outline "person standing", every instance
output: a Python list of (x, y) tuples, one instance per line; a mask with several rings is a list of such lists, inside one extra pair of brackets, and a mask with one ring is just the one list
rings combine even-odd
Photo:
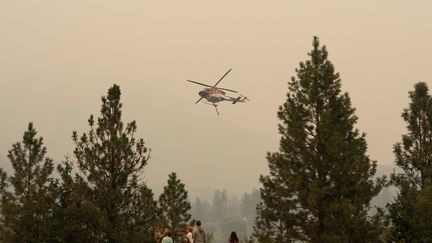
[(193, 232), (192, 234), (193, 242), (196, 243), (206, 243), (206, 236), (204, 231), (201, 225), (201, 221), (199, 219), (196, 223), (196, 227)]

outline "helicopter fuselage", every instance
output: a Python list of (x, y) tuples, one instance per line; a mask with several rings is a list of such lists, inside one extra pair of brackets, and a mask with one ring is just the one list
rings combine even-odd
[(203, 98), (212, 103), (217, 103), (221, 101), (226, 101), (224, 100), (230, 101), (234, 98), (232, 97), (226, 96), (224, 91), (223, 93), (223, 91), (216, 88), (207, 88), (199, 92), (199, 95)]

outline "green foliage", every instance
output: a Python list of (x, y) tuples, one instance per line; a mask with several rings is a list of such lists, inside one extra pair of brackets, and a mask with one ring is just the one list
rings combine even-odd
[(300, 68), (296, 69), (297, 78), (293, 77), (289, 83), (289, 90), (286, 101), (279, 109), (278, 116), (281, 121), (278, 132), (282, 135), (279, 152), (268, 153), (267, 158), (269, 164), (270, 174), (260, 178), (262, 185), (261, 194), (263, 201), (257, 208), (258, 214), (255, 231), (255, 236), (259, 242), (290, 242), (294, 241), (323, 242), (368, 242), (378, 239), (379, 232), (378, 221), (370, 220), (368, 214), (370, 200), (379, 193), (384, 183), (385, 178), (372, 179), (376, 172), (376, 162), (371, 160), (366, 154), (367, 146), (364, 134), (360, 134), (354, 127), (357, 121), (348, 93), (341, 94), (341, 81), (332, 64), (327, 58), (328, 54), (325, 46), (321, 48), (316, 36), (313, 42), (313, 49), (309, 54), (310, 60), (300, 63)]
[(396, 143), (394, 147), (394, 152), (396, 159), (396, 163), (405, 173), (411, 185), (421, 188), (426, 184), (432, 184), (432, 104), (431, 97), (428, 92), (428, 88), (426, 83), (420, 82), (415, 85), (415, 90), (410, 92), (409, 94), (411, 101), (408, 109), (404, 109), (402, 116), (403, 120), (407, 123), (408, 134), (402, 135), (402, 143)]
[(178, 179), (176, 173), (172, 172), (169, 176), (167, 183), (167, 186), (165, 186), (163, 192), (159, 198), (159, 203), (164, 217), (167, 221), (168, 226), (172, 232), (172, 239), (176, 242), (180, 240), (180, 230), (186, 227), (191, 217), (189, 213), (191, 206), (188, 198), (188, 194), (185, 189), (185, 185)]
[[(29, 123), (27, 131), (24, 134), (22, 142), (18, 142), (14, 144), (12, 149), (8, 151), (8, 157), (13, 167), (13, 173), (10, 177), (2, 170), (0, 170), (1, 221), (0, 234), (0, 242), (46, 242), (52, 240), (50, 229), (52, 225), (52, 211), (54, 207), (54, 198), (52, 192), (55, 186), (55, 182), (51, 176), (53, 169), (53, 163), (52, 159), (45, 157), (47, 150), (43, 145), (43, 141), (42, 137), (36, 138), (37, 133), (32, 123)], [(14, 190), (9, 190), (10, 186)]]
[(403, 110), (402, 117), (407, 124), (408, 133), (402, 136), (402, 142), (396, 143), (394, 147), (394, 152), (397, 166), (403, 170), (401, 174), (392, 173), (392, 183), (399, 191), (394, 203), (388, 204), (389, 216), (392, 222), (391, 235), (393, 240), (404, 240), (407, 242), (432, 242), (432, 226), (429, 222), (432, 217), (432, 207), (430, 203), (432, 195), (432, 101), (425, 83), (421, 82), (416, 84), (413, 91), (409, 92), (411, 102), (408, 108)]
[(139, 183), (138, 178), (149, 158), (149, 153), (142, 139), (136, 139), (134, 135), (137, 128), (134, 120), (125, 126), (122, 121), (122, 117), (120, 98), (120, 87), (114, 84), (108, 91), (108, 95), (102, 99), (101, 117), (97, 119), (96, 125), (92, 114), (88, 121), (90, 130), (79, 138), (76, 132), (72, 134), (76, 146), (74, 152), (83, 178), (76, 176), (73, 183), (77, 188), (77, 192), (82, 193), (82, 199), (76, 203), (85, 203), (87, 210), (94, 213), (98, 216), (89, 222), (96, 231), (92, 233), (99, 241), (108, 242), (140, 242), (143, 237), (143, 233), (150, 233), (155, 219), (154, 214), (156, 210), (156, 205), (152, 198), (153, 194), (145, 185)]
[(90, 202), (92, 192), (84, 178), (77, 174), (72, 175), (73, 165), (67, 158), (62, 164), (58, 165), (57, 169), (60, 176), (60, 182), (57, 187), (56, 193), (57, 203), (54, 211), (55, 227), (55, 233), (59, 242), (99, 242), (100, 238), (97, 220), (103, 216), (100, 210)]

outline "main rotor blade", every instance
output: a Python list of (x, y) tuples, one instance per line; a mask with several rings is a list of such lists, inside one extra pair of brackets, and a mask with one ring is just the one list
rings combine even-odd
[(196, 104), (202, 100), (204, 98), (202, 97), (196, 101), (195, 104)]
[[(194, 81), (190, 80), (186, 80), (186, 81), (197, 84), (208, 87), (211, 87), (212, 89), (213, 86), (208, 85)], [(237, 93), (238, 93), (237, 91), (229, 89), (216, 87), (216, 89), (218, 89), (232, 92)]]
[(216, 89), (218, 89), (232, 92), (237, 93), (239, 93), (237, 91), (229, 89), (216, 87)]
[(233, 69), (229, 69), (216, 83), (213, 87), (216, 87), (219, 82)]
[(206, 84), (205, 84), (195, 81), (190, 80), (186, 80), (186, 81), (200, 85), (208, 87), (214, 87)]

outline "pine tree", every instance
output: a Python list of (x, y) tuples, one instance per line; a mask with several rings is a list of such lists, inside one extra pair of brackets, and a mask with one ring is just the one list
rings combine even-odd
[(357, 121), (348, 93), (341, 93), (341, 81), (332, 64), (327, 58), (328, 54), (326, 47), (320, 47), (318, 38), (314, 37), (312, 50), (309, 54), (310, 60), (300, 63), (300, 68), (296, 70), (297, 78), (293, 77), (289, 83), (289, 89), (286, 102), (279, 108), (278, 116), (281, 121), (279, 128), (281, 136), (279, 152), (268, 153), (267, 157), (270, 174), (259, 178), (262, 184), (261, 194), (263, 201), (257, 208), (257, 217), (255, 235), (259, 242), (295, 242), (299, 241), (316, 242), (368, 242), (378, 239), (379, 228), (367, 217), (371, 199), (379, 193), (384, 183), (384, 177), (376, 181), (372, 179), (376, 172), (376, 161), (371, 161), (366, 154), (367, 146), (364, 134), (360, 134), (354, 127)]
[(403, 110), (402, 117), (407, 124), (408, 133), (402, 136), (402, 141), (394, 145), (394, 152), (397, 166), (402, 169), (403, 173), (398, 174), (392, 173), (392, 183), (399, 191), (394, 203), (388, 205), (391, 220), (393, 225), (392, 230), (392, 236), (393, 240), (404, 240), (407, 242), (432, 242), (432, 226), (431, 222), (432, 214), (432, 206), (429, 204), (432, 197), (432, 100), (427, 87), (426, 83), (420, 82), (415, 85), (414, 90), (408, 93), (411, 101), (408, 108)]
[[(53, 160), (47, 157), (45, 157), (47, 150), (43, 145), (43, 137), (36, 137), (37, 133), (32, 123), (29, 123), (27, 131), (24, 134), (22, 142), (18, 142), (14, 144), (12, 149), (8, 151), (8, 157), (13, 167), (13, 173), (10, 177), (2, 169), (0, 173), (1, 216), (0, 239), (1, 242), (46, 242), (51, 240), (52, 211), (55, 199), (52, 193), (56, 184), (51, 175), (53, 171)], [(13, 190), (8, 190), (11, 185)]]
[(188, 193), (185, 189), (185, 184), (183, 184), (177, 176), (175, 172), (172, 172), (169, 176), (167, 183), (167, 186), (165, 186), (163, 191), (159, 198), (159, 204), (161, 208), (164, 217), (167, 221), (167, 223), (172, 232), (172, 237), (175, 242), (180, 242), (180, 230), (184, 228), (188, 225), (188, 221), (191, 219), (191, 215), (189, 213), (191, 206), (188, 197)]
[[(92, 114), (88, 121), (90, 128), (89, 132), (83, 134), (79, 139), (76, 131), (72, 134), (76, 146), (74, 152), (80, 171), (83, 175), (84, 181), (80, 183), (84, 188), (84, 202), (88, 203), (88, 208), (97, 213), (98, 217), (91, 222), (98, 231), (93, 233), (101, 242), (136, 242), (143, 238), (142, 232), (147, 231), (150, 223), (146, 220), (152, 217), (154, 207), (144, 203), (152, 200), (147, 197), (153, 196), (144, 185), (140, 184), (138, 179), (149, 158), (149, 152), (142, 139), (136, 139), (134, 135), (137, 129), (135, 120), (125, 126), (122, 121), (122, 105), (120, 101), (121, 92), (119, 85), (113, 85), (108, 91), (108, 95), (102, 98), (101, 116), (97, 120), (97, 128)], [(150, 212), (145, 211), (151, 208)]]

